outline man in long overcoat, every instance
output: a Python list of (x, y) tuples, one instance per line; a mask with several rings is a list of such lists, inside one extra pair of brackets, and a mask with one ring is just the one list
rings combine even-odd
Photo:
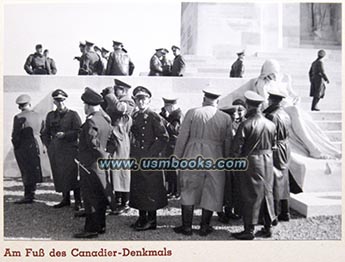
[(83, 231), (74, 235), (75, 238), (92, 238), (96, 237), (100, 234), (105, 233), (106, 227), (106, 209), (108, 204), (112, 204), (111, 201), (113, 199), (111, 182), (107, 171), (99, 169), (96, 161), (100, 158), (107, 158), (108, 154), (105, 150), (106, 148), (108, 139), (111, 133), (112, 128), (108, 120), (101, 111), (100, 105), (103, 101), (102, 96), (90, 88), (87, 87), (81, 98), (84, 103), (84, 111), (87, 116), (85, 122), (81, 127), (79, 142), (79, 149), (78, 156), (80, 164), (80, 176), (81, 188), (84, 204), (86, 216), (85, 225)]
[(13, 121), (12, 142), (14, 149), (14, 154), (20, 170), (24, 187), (24, 197), (14, 203), (19, 204), (29, 204), (34, 202), (36, 183), (42, 182), (42, 174), (40, 162), (40, 154), (42, 151), (42, 143), (39, 135), (42, 127), (42, 120), (39, 114), (31, 110), (31, 103), (30, 105), (31, 98), (27, 95), (21, 95), (15, 100), (21, 112), (15, 116)]
[(244, 231), (237, 233), (233, 233), (234, 237), (241, 240), (250, 240), (254, 239), (254, 227), (258, 222), (262, 214), (264, 221), (264, 229), (257, 234), (266, 237), (271, 237), (271, 223), (275, 218), (273, 196), (273, 158), (272, 151), (275, 141), (275, 125), (263, 116), (260, 110), (260, 104), (264, 101), (263, 97), (252, 91), (248, 91), (244, 93), (248, 109), (247, 118), (238, 128), (234, 141), (233, 154), (237, 157), (247, 157), (248, 161), (248, 168), (240, 174), (240, 182), (242, 201), (243, 206), (242, 211), (244, 226)]
[(153, 56), (151, 57), (150, 62), (150, 69), (149, 76), (163, 76), (163, 65), (161, 61), (162, 57), (167, 54), (166, 53), (165, 48), (158, 48)]
[[(151, 97), (151, 92), (145, 87), (139, 86), (134, 89), (133, 94), (138, 110), (133, 116), (133, 123), (131, 130), (133, 137), (131, 145), (131, 157), (136, 159), (139, 165), (141, 158), (158, 158), (165, 149), (169, 138), (167, 131), (160, 116), (149, 108)], [(163, 170), (155, 170), (151, 171), (138, 169), (140, 170), (132, 170), (131, 176), (130, 195), (130, 201), (129, 205), (134, 208), (139, 210), (139, 218), (132, 226), (136, 230), (141, 231), (145, 230), (156, 229), (157, 224), (156, 211), (166, 206), (167, 202), (166, 191), (164, 185)]]
[[(218, 99), (220, 95), (210, 91), (204, 91), (203, 106), (191, 109), (187, 112), (181, 126), (175, 148), (175, 155), (179, 158), (195, 158), (198, 154), (205, 158), (210, 158), (214, 160), (228, 156), (232, 137), (232, 125), (230, 116), (223, 112), (217, 109)], [(199, 233), (201, 236), (205, 236), (212, 232), (212, 228), (210, 222), (214, 211), (218, 212), (222, 211), (225, 179), (225, 170), (201, 170), (187, 171), (179, 170), (181, 192), (182, 226), (175, 227), (173, 231), (186, 235), (192, 235), (192, 230), (193, 210), (195, 205), (200, 206), (202, 210), (201, 227)]]
[(184, 74), (186, 68), (186, 64), (184, 59), (180, 52), (180, 48), (174, 45), (171, 48), (175, 57), (173, 63), (172, 67), (171, 76), (177, 76), (182, 77)]
[(44, 130), (42, 132), (42, 139), (48, 150), (48, 154), (52, 170), (55, 189), (56, 192), (61, 192), (63, 197), (62, 201), (53, 207), (60, 208), (70, 205), (70, 191), (74, 190), (75, 208), (76, 212), (80, 209), (81, 205), (80, 186), (78, 180), (78, 167), (74, 160), (77, 156), (78, 152), (78, 139), (81, 123), (78, 113), (67, 108), (65, 104), (65, 100), (68, 96), (67, 93), (60, 89), (56, 89), (52, 94), (53, 99), (56, 106), (56, 110), (49, 112), (46, 118)]
[(36, 51), (34, 54), (30, 54), (26, 60), (25, 64), (24, 65), (24, 70), (30, 75), (45, 75), (50, 74), (50, 66), (48, 61), (42, 52), (43, 52), (43, 48), (41, 44), (39, 44), (35, 46)]
[(97, 53), (92, 50), (94, 43), (87, 41), (85, 41), (85, 53), (81, 56), (80, 61), (80, 70), (79, 74), (82, 75), (102, 75), (103, 69), (103, 65), (100, 57)]
[(237, 52), (238, 58), (233, 64), (232, 64), (230, 72), (230, 77), (233, 78), (242, 78), (244, 74), (245, 69), (244, 65), (244, 61), (245, 53), (246, 52), (242, 51), (238, 53)]
[(309, 77), (311, 85), (310, 88), (310, 96), (313, 97), (311, 109), (313, 111), (320, 111), (320, 110), (317, 106), (318, 103), (320, 99), (324, 97), (326, 88), (325, 82), (329, 85), (329, 81), (324, 69), (322, 58), (327, 54), (324, 50), (319, 50), (318, 53), (318, 58), (313, 62), (309, 71)]
[[(134, 102), (128, 94), (128, 90), (132, 87), (130, 85), (115, 78), (115, 86), (109, 89), (109, 93), (104, 96), (107, 104), (105, 110), (111, 118), (112, 122), (113, 130), (107, 146), (107, 150), (113, 159), (129, 159), (130, 153), (130, 131), (132, 124), (132, 114), (135, 106)], [(131, 175), (130, 170), (123, 169), (119, 170), (111, 170), (113, 187), (118, 205), (112, 214), (117, 215), (127, 211), (129, 208), (128, 204), (129, 200), (130, 184), (130, 179)]]
[(108, 75), (132, 75), (134, 71), (135, 66), (131, 59), (126, 50), (124, 50), (123, 45), (122, 43), (117, 41), (113, 41), (113, 45), (114, 51), (110, 53), (109, 57), (108, 58), (107, 66), (105, 74)]
[(264, 115), (276, 125), (276, 147), (273, 153), (274, 175), (274, 200), (276, 215), (278, 215), (278, 220), (285, 221), (289, 221), (290, 217), (289, 208), (289, 199), (290, 195), (289, 178), (288, 163), (290, 159), (289, 134), (289, 129), (291, 129), (291, 120), (289, 116), (280, 104), (285, 97), (284, 93), (277, 91), (268, 91), (269, 95), (268, 102), (269, 100), (269, 107), (264, 110)]

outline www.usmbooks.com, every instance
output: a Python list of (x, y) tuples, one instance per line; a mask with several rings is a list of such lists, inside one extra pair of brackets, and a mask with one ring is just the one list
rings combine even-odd
[(247, 170), (248, 162), (246, 158), (218, 158), (220, 159), (203, 158), (202, 156), (198, 156), (195, 158), (191, 158), (187, 159), (183, 158), (180, 159), (175, 156), (168, 158), (141, 158), (139, 162), (135, 159), (131, 158), (127, 159), (98, 159), (98, 168), (101, 170), (142, 170), (146, 171), (153, 170), (201, 170), (215, 170), (238, 171), (243, 171)]

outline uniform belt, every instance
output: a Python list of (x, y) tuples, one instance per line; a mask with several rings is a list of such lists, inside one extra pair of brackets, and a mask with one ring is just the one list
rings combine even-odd
[(219, 146), (223, 145), (223, 142), (209, 139), (197, 138), (193, 138), (188, 142), (191, 143), (200, 143), (204, 144), (215, 145)]
[(268, 154), (272, 153), (272, 150), (270, 149), (266, 149), (262, 150), (255, 150), (249, 155), (259, 155)]

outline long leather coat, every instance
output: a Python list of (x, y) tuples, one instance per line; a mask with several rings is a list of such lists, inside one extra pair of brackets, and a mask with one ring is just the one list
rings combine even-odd
[(163, 66), (161, 61), (157, 55), (155, 54), (151, 57), (150, 62), (150, 69), (149, 76), (163, 76)]
[(132, 75), (135, 67), (128, 54), (122, 50), (118, 49), (110, 53), (107, 64), (107, 66), (105, 74), (108, 75)]
[(42, 145), (40, 137), (40, 131), (42, 127), (42, 120), (38, 113), (30, 110), (26, 110), (21, 112), (14, 117), (13, 124), (12, 139), (12, 143), (14, 147), (14, 152), (21, 174), (24, 185), (31, 185), (37, 183), (42, 182), (42, 174), (40, 162), (40, 156), (42, 152)]
[(171, 75), (174, 76), (183, 76), (186, 68), (186, 64), (184, 59), (181, 55), (177, 55), (174, 59), (172, 67), (172, 70)]
[(258, 223), (260, 212), (265, 202), (268, 208), (268, 213), (272, 221), (275, 218), (273, 196), (273, 185), (274, 181), (273, 172), (273, 158), (272, 151), (275, 141), (275, 125), (267, 119), (258, 111), (254, 110), (247, 112), (247, 119), (240, 125), (235, 137), (233, 151), (234, 149), (234, 156), (247, 157), (248, 161), (248, 169), (242, 173), (238, 172), (240, 179), (240, 184), (243, 207), (242, 208), (243, 219), (245, 224), (249, 225)]
[(288, 163), (291, 155), (289, 143), (289, 130), (291, 127), (291, 121), (289, 116), (281, 106), (277, 105), (272, 105), (264, 111), (265, 116), (270, 120), (276, 125), (276, 147), (273, 151), (273, 163), (275, 168), (274, 171), (274, 199), (277, 200), (284, 199), (288, 199), (290, 194), (289, 182), (289, 178)]
[(329, 81), (326, 75), (324, 70), (323, 63), (319, 58), (312, 63), (309, 73), (309, 77), (311, 85), (310, 88), (310, 96), (318, 98), (323, 98), (325, 94), (325, 88), (326, 90), (325, 81)]
[[(149, 108), (142, 112), (136, 112), (133, 116), (133, 124), (131, 128), (133, 137), (131, 145), (131, 157), (136, 159), (138, 163), (143, 158), (158, 158), (165, 149), (169, 138), (166, 129), (160, 116)], [(162, 170), (147, 171), (139, 170), (132, 170), (130, 192), (130, 201), (129, 205), (134, 208), (141, 210), (152, 211), (165, 207), (167, 204), (166, 191), (164, 185), (163, 173)]]
[[(42, 133), (42, 139), (48, 150), (48, 154), (50, 161), (53, 177), (56, 192), (66, 192), (78, 188), (77, 182), (78, 168), (74, 160), (77, 156), (78, 152), (78, 139), (81, 123), (78, 113), (72, 110), (67, 109), (66, 111), (61, 113), (56, 110), (49, 112), (46, 118), (45, 127)], [(57, 138), (56, 135), (59, 132), (64, 132), (64, 138)]]

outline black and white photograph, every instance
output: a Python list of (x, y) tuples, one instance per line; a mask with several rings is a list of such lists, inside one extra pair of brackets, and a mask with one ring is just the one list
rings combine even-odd
[[(210, 261), (235, 261), (236, 254), (219, 254), (225, 250), (254, 243), (264, 248), (277, 243), (284, 248), (274, 251), (275, 260), (287, 261), (285, 244), (305, 243), (318, 244), (309, 256), (303, 253), (305, 261), (317, 257), (335, 261), (345, 254), (321, 250), (322, 243), (333, 243), (338, 249), (342, 240), (342, 43), (342, 22), (343, 6), (340, 1), (310, 2), (221, 1), (199, 2), (161, 1), (133, 1), (43, 2), (3, 1), (2, 94), (3, 98), (2, 141), (3, 148), (2, 225), (3, 231), (1, 257), (7, 261), (19, 257), (28, 262), (44, 256), (47, 262), (61, 256), (62, 261), (99, 261), (148, 256), (147, 260), (180, 261), (185, 256), (193, 260), (206, 260), (208, 242), (213, 249), (217, 243), (225, 245), (209, 252)], [(58, 241), (71, 241), (58, 251)], [(199, 243), (204, 248), (198, 253), (193, 253), (192, 246), (198, 248)], [(266, 261), (273, 261), (269, 254), (265, 254)], [(255, 254), (248, 254), (248, 259), (256, 258)], [(34, 243), (39, 249), (24, 243)]]

